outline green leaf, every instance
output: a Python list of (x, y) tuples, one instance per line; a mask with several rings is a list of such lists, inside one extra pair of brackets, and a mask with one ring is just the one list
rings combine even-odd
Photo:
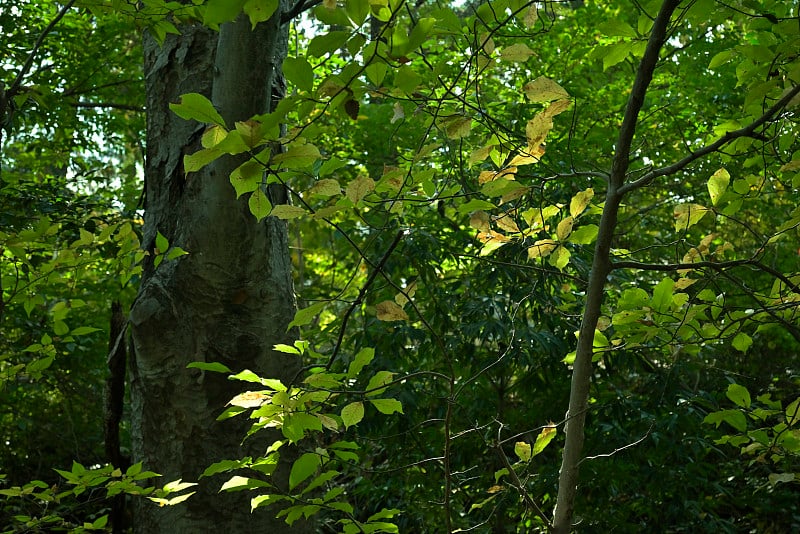
[(653, 290), (653, 296), (651, 301), (651, 305), (654, 310), (660, 313), (664, 313), (668, 312), (671, 306), (674, 286), (674, 281), (670, 278), (663, 278)]
[(370, 399), (370, 401), (377, 410), (382, 413), (388, 415), (395, 413), (403, 413), (402, 403), (395, 399)]
[(599, 228), (596, 224), (587, 224), (573, 229), (568, 238), (568, 242), (584, 245), (590, 244), (594, 242), (598, 234)]
[(267, 21), (273, 14), (277, 8), (280, 0), (247, 0), (242, 11), (250, 18), (252, 28), (254, 29), (258, 23)]
[(265, 506), (269, 506), (277, 502), (288, 499), (289, 498), (281, 495), (271, 495), (260, 495), (251, 499), (251, 512), (260, 507)]
[(289, 169), (303, 168), (309, 166), (322, 157), (317, 147), (309, 143), (292, 143), (285, 152), (278, 154), (273, 157), (273, 162), (279, 166)]
[(283, 67), (283, 71), (287, 79), (299, 89), (303, 91), (312, 92), (313, 88), (314, 73), (312, 67), (304, 57), (288, 57), (284, 60)]
[(289, 490), (294, 489), (299, 484), (315, 473), (322, 462), (320, 455), (308, 452), (299, 457), (292, 465), (292, 469), (289, 475)]
[(602, 33), (607, 36), (618, 37), (636, 38), (638, 36), (636, 30), (629, 25), (620, 18), (613, 18), (615, 19), (608, 20), (599, 24), (597, 28)]
[(370, 4), (369, 0), (345, 0), (345, 11), (355, 27), (361, 26), (364, 22), (370, 10)]
[(723, 410), (721, 411), (713, 412), (709, 414), (704, 418), (703, 422), (709, 424), (715, 424), (717, 428), (724, 422), (729, 424), (738, 431), (742, 432), (746, 431), (747, 425), (747, 421), (745, 416), (740, 410)]
[(341, 47), (346, 43), (350, 36), (350, 33), (345, 31), (332, 31), (315, 36), (308, 45), (307, 52), (308, 56), (315, 57), (320, 57), (326, 54), (336, 54)]
[(227, 492), (268, 487), (272, 487), (272, 485), (265, 481), (257, 479), (235, 475), (232, 477), (222, 485), (219, 491), (229, 491)]
[(184, 156), (183, 163), (185, 173), (196, 172), (217, 159), (224, 153), (215, 147), (214, 148), (204, 149), (198, 151), (192, 154)]
[(300, 355), (301, 351), (297, 347), (284, 344), (277, 344), (273, 346), (273, 350), (284, 353), (291, 354)]
[(223, 23), (234, 20), (242, 10), (247, 0), (208, 0), (205, 10), (203, 20), (203, 24), (213, 28)]
[(374, 348), (369, 347), (365, 347), (358, 352), (350, 364), (346, 377), (350, 379), (357, 377), (363, 368), (363, 367), (367, 365), (373, 360), (375, 353)]
[(324, 302), (318, 302), (296, 312), (294, 319), (290, 323), (287, 328), (287, 330), (297, 326), (303, 326), (308, 324), (327, 306), (328, 302), (322, 301)]
[(721, 196), (724, 194), (730, 182), (730, 176), (727, 170), (723, 168), (721, 168), (712, 175), (707, 182), (707, 186), (713, 207), (717, 205)]
[(739, 351), (745, 353), (749, 348), (753, 342), (752, 338), (744, 332), (739, 332), (734, 338), (732, 342), (733, 347)]
[(546, 426), (537, 437), (534, 444), (532, 452), (532, 456), (536, 456), (542, 452), (552, 440), (556, 436), (557, 430), (555, 426)]
[(70, 333), (70, 335), (76, 336), (89, 334), (95, 332), (100, 331), (100, 329), (92, 327), (83, 326), (79, 327), (73, 329)]
[(342, 420), (346, 428), (348, 428), (360, 422), (363, 418), (365, 413), (363, 402), (357, 401), (358, 402), (353, 402), (347, 405), (342, 409), (341, 414)]
[(717, 67), (726, 63), (732, 59), (737, 55), (735, 49), (730, 49), (718, 53), (713, 56), (708, 65), (708, 69), (716, 69)]
[(203, 362), (198, 361), (187, 364), (186, 368), (195, 368), (200, 370), (213, 372), (226, 373), (230, 374), (232, 372), (228, 367), (221, 363), (217, 362)]
[(800, 419), (800, 396), (786, 407), (785, 411), (786, 423), (790, 427), (795, 425)]
[(496, 206), (490, 202), (484, 200), (476, 199), (472, 199), (458, 207), (458, 213), (462, 215), (468, 214), (473, 211), (479, 211), (477, 210), (486, 211), (496, 209)]
[(169, 248), (169, 242), (165, 236), (158, 231), (155, 242), (156, 248), (156, 253), (161, 254), (165, 253)]
[(726, 393), (727, 397), (738, 406), (745, 408), (749, 408), (751, 404), (751, 397), (746, 387), (733, 383), (728, 386)]
[(264, 192), (261, 188), (257, 188), (251, 195), (248, 202), (249, 209), (259, 222), (267, 216), (272, 209), (272, 205)]
[[(179, 104), (169, 103), (170, 109), (176, 114), (182, 118), (188, 120), (195, 120), (202, 123), (216, 124), (224, 128), (225, 122), (209, 100), (204, 96), (198, 93), (189, 93), (181, 96)], [(215, 3), (228, 3), (228, 0), (219, 0)], [(229, 3), (233, 3), (237, 0), (235, 0)]]
[(379, 387), (393, 381), (394, 373), (387, 371), (379, 371), (371, 378), (367, 385), (366, 390), (367, 391), (366, 395), (371, 397), (385, 392), (386, 388), (381, 388)]

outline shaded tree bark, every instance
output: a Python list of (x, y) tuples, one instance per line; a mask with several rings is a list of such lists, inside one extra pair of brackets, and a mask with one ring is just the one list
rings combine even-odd
[(157, 231), (190, 254), (155, 266), (150, 256), (146, 261), (142, 283), (130, 316), (133, 347), (131, 370), (133, 452), (136, 461), (143, 461), (146, 469), (162, 473), (164, 482), (180, 478), (200, 482), (195, 496), (179, 506), (159, 508), (145, 501), (137, 502), (135, 532), (198, 533), (218, 529), (223, 532), (305, 532), (308, 526), (289, 527), (275, 516), (274, 508), (250, 512), (250, 493), (217, 493), (223, 480), (199, 478), (204, 469), (218, 460), (262, 455), (271, 440), (268, 435), (241, 443), (250, 422), (237, 418), (219, 423), (215, 420), (230, 399), (242, 390), (241, 382), (228, 381), (224, 375), (185, 368), (192, 361), (221, 362), (236, 372), (248, 368), (260, 374), (288, 381), (295, 375), (299, 362), (273, 353), (271, 346), (292, 341), (286, 326), (296, 312), (285, 222), (269, 217), (258, 224), (243, 199), (237, 200), (228, 175), (249, 156), (225, 157), (185, 177), (181, 159), (199, 149), (203, 126), (177, 117), (167, 106), (182, 94), (196, 92), (209, 97), (229, 125), (267, 111), (272, 93), (283, 87), (280, 65), (287, 51), (287, 29), (280, 23), (280, 6), (274, 17), (251, 30), (249, 20), (243, 17), (222, 26), (218, 34), (200, 26), (183, 27), (181, 36), (170, 36), (161, 47), (148, 36), (145, 41), (145, 66), (148, 120), (147, 126), (146, 209), (143, 246), (152, 252)]

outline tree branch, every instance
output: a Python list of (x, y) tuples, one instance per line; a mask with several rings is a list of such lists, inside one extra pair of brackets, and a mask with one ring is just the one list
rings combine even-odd
[(731, 132), (727, 132), (719, 139), (713, 143), (704, 147), (673, 164), (653, 170), (636, 180), (620, 187), (619, 193), (623, 195), (631, 191), (647, 185), (658, 177), (672, 174), (681, 170), (698, 159), (718, 150), (728, 143), (738, 138), (752, 136), (757, 128), (764, 124), (785, 108), (788, 103), (800, 93), (800, 83), (789, 91), (760, 117), (744, 127)]
[(322, 3), (322, 0), (297, 0), (294, 6), (288, 11), (283, 13), (280, 20), (281, 24), (286, 24), (300, 14)]
[(97, 108), (116, 109), (140, 112), (145, 112), (145, 107), (126, 104), (109, 102), (74, 102), (69, 105), (79, 108)]
[(8, 98), (10, 98), (16, 95), (25, 77), (32, 66), (39, 49), (47, 36), (55, 26), (66, 14), (75, 2), (75, 0), (69, 0), (59, 11), (52, 21), (48, 25), (39, 36), (25, 63), (6, 93)]
[(745, 259), (723, 262), (717, 262), (703, 261), (692, 263), (652, 264), (634, 261), (624, 261), (612, 262), (611, 269), (632, 269), (646, 271), (653, 271), (672, 272), (682, 270), (686, 270), (704, 268), (708, 268), (721, 273), (728, 269), (743, 266), (752, 266), (780, 280), (795, 293), (800, 295), (800, 287), (789, 279), (786, 275), (754, 259)]

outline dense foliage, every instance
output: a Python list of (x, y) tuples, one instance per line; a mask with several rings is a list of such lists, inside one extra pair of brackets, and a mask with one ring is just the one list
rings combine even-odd
[[(274, 113), (227, 125), (204, 96), (188, 95), (170, 107), (181, 117), (207, 125), (201, 149), (184, 160), (187, 173), (229, 154), (253, 155), (230, 179), (257, 219), (272, 215), (290, 221), (301, 341), (277, 348), (288, 358), (302, 358), (305, 372), (291, 385), (240, 372), (243, 390), (224, 414), (253, 417), (254, 427), (277, 426), (301, 450), (285, 492), (278, 492), (256, 475), (271, 472), (278, 445), (259, 458), (221, 459), (202, 475), (220, 475), (225, 490), (254, 490), (253, 507), (281, 501), (288, 521), (313, 515), (322, 532), (440, 531), (529, 532), (550, 528), (559, 482), (572, 367), (581, 357), (575, 334), (588, 327), (592, 366), (575, 518), (579, 531), (784, 532), (798, 530), (798, 412), (800, 160), (797, 107), (800, 78), (800, 12), (782, 1), (532, 2), (509, 0), (451, 5), (435, 2), (329, 0), (297, 4), (309, 8), (292, 22), (292, 50), (283, 67), (290, 91)], [(272, 2), (73, 2), (30, 1), (0, 3), (3, 48), (2, 171), (0, 178), (0, 365), (2, 520), (10, 532), (39, 528), (43, 521), (69, 528), (106, 529), (107, 493), (147, 493), (162, 505), (185, 484), (142, 491), (133, 482), (152, 478), (145, 465), (104, 467), (103, 396), (112, 302), (131, 303), (139, 273), (140, 176), (143, 121), (139, 37), (142, 28), (163, 40), (186, 24), (222, 25), (243, 11), (256, 23), (275, 11)], [(637, 87), (665, 5), (675, 4), (648, 82)], [(585, 325), (601, 254), (610, 254), (594, 324)], [(272, 206), (263, 187), (283, 183), (292, 194), (292, 204)], [(168, 242), (157, 242), (159, 261), (182, 261)], [(199, 363), (203, 371), (226, 372), (224, 366)], [(628, 140), (628, 113), (639, 104)], [(610, 231), (610, 247), (595, 246)]]

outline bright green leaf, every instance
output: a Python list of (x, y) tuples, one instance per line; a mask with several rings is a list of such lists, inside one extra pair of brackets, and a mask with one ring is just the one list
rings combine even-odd
[(348, 428), (358, 423), (363, 419), (365, 411), (363, 403), (359, 401), (353, 402), (347, 405), (342, 409), (341, 414), (342, 420), (346, 428)]
[[(195, 120), (202, 123), (212, 124), (216, 124), (224, 128), (225, 123), (218, 111), (214, 107), (212, 103), (204, 96), (198, 93), (189, 93), (181, 96), (179, 104), (169, 104), (170, 109), (179, 116), (187, 120)], [(232, 4), (239, 0), (215, 0), (209, 0), (218, 4)]]

